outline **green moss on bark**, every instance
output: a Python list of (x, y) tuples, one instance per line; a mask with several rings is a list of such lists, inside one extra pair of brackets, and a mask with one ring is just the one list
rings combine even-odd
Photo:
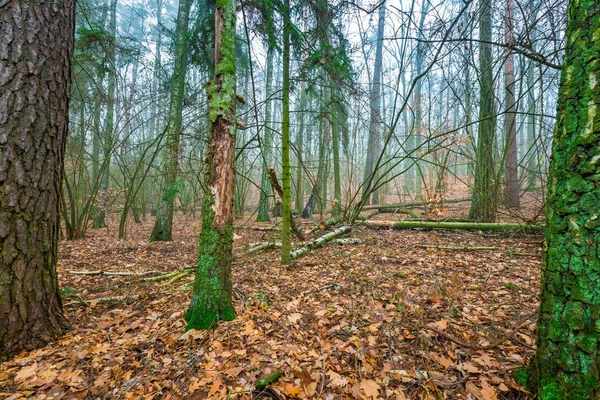
[(544, 265), (542, 273), (540, 314), (538, 324), (537, 352), (532, 367), (533, 376), (539, 399), (546, 400), (564, 399), (577, 400), (598, 398), (600, 394), (600, 350), (598, 343), (600, 328), (600, 266), (598, 251), (600, 243), (600, 225), (597, 221), (600, 207), (600, 183), (597, 176), (600, 172), (600, 122), (596, 107), (600, 102), (600, 88), (596, 80), (596, 72), (600, 65), (600, 47), (594, 33), (600, 30), (600, 7), (596, 0), (579, 0), (570, 3), (568, 10), (567, 44), (560, 90), (549, 180), (544, 253)]
[(228, 0), (217, 0), (216, 9), (215, 52), (215, 76), (213, 81), (208, 87), (210, 124), (209, 151), (206, 157), (206, 186), (209, 190), (204, 199), (202, 214), (202, 230), (200, 235), (197, 267), (191, 303), (185, 315), (187, 323), (186, 329), (210, 329), (216, 327), (219, 320), (233, 320), (235, 315), (231, 300), (232, 289), (231, 276), (233, 232), (233, 153), (235, 138), (235, 2)]

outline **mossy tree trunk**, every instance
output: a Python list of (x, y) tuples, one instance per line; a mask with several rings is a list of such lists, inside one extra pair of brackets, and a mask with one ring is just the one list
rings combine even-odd
[[(75, 10), (75, 2), (28, 2), (8, 1), (0, 11), (0, 135), (0, 361), (23, 350), (32, 350), (59, 338), (70, 327), (63, 315), (56, 270), (59, 229), (59, 203), (61, 196), (64, 157), (67, 134)], [(27, 30), (19, 24), (27, 20)]]
[(553, 150), (550, 166), (544, 249), (537, 345), (533, 368), (539, 400), (556, 400), (560, 399), (579, 400), (600, 398), (600, 203), (600, 114), (597, 109), (600, 101), (600, 6), (596, 0), (570, 1), (567, 13), (566, 49), (559, 92)]
[(290, 13), (290, 0), (284, 0), (282, 12), (283, 14), (283, 40), (282, 103), (282, 184), (283, 188), (282, 205), (282, 248), (281, 265), (289, 265), (291, 261), (291, 239), (290, 235), (291, 227), (291, 182), (290, 159), (290, 112), (289, 108), (290, 92), (290, 32), (291, 28)]
[(495, 138), (495, 128), (496, 122), (494, 106), (494, 95), (492, 65), (492, 50), (491, 46), (492, 36), (491, 0), (481, 0), (479, 15), (480, 27), (480, 53), (479, 57), (480, 69), (480, 105), (476, 156), (475, 177), (470, 214), (470, 218), (484, 222), (491, 222), (495, 219), (497, 203), (497, 184), (495, 180), (493, 153)]
[(159, 202), (154, 226), (151, 234), (150, 241), (172, 241), (172, 225), (174, 210), (174, 200), (181, 188), (181, 181), (179, 177), (179, 145), (182, 126), (182, 117), (187, 59), (188, 28), (191, 0), (180, 0), (179, 4), (175, 36), (175, 62), (173, 74), (171, 80), (171, 95), (167, 131), (167, 139), (163, 155), (163, 178), (162, 197)]
[(187, 325), (186, 329), (207, 329), (214, 328), (219, 320), (232, 320), (235, 316), (231, 298), (232, 290), (231, 275), (233, 232), (233, 204), (234, 170), (236, 78), (235, 39), (236, 17), (236, 2), (232, 0), (217, 0), (215, 12), (214, 56), (215, 64), (214, 80), (208, 85), (209, 117), (210, 126), (208, 143), (209, 149), (205, 159), (206, 171), (205, 180), (207, 191), (204, 197), (202, 213), (202, 229), (200, 234), (198, 260), (191, 303), (185, 314)]

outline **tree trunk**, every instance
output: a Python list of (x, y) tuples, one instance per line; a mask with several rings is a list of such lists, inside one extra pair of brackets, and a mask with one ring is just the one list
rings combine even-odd
[(299, 104), (300, 112), (298, 113), (299, 123), (299, 127), (297, 137), (296, 148), (298, 159), (298, 167), (296, 173), (296, 192), (295, 207), (298, 212), (302, 208), (304, 199), (303, 171), (304, 165), (303, 157), (304, 143), (305, 119), (307, 104), (306, 84), (303, 82), (301, 86), (300, 100)]
[(328, 121), (327, 122), (323, 110), (323, 102), (321, 97), (320, 102), (321, 110), (319, 114), (320, 115), (319, 122), (320, 127), (319, 132), (323, 132), (319, 136), (319, 148), (317, 172), (315, 181), (311, 191), (311, 194), (301, 214), (301, 218), (311, 218), (316, 206), (321, 203), (323, 179), (325, 175), (326, 163), (325, 161), (326, 157), (326, 149), (330, 141), (330, 131)]
[(364, 204), (369, 205), (372, 200), (374, 204), (379, 204), (379, 190), (373, 188), (374, 184), (378, 181), (377, 173), (374, 169), (381, 152), (381, 97), (382, 93), (381, 86), (381, 82), (383, 58), (383, 40), (385, 24), (385, 17), (386, 5), (384, 1), (379, 7), (378, 28), (373, 79), (370, 96), (370, 127), (369, 131), (367, 155), (364, 173), (362, 197), (365, 199)]
[(600, 64), (600, 47), (597, 42), (600, 29), (599, 7), (596, 0), (582, 0), (569, 3), (567, 14), (566, 48), (558, 98), (557, 115), (550, 169), (546, 217), (546, 225), (537, 338), (537, 351), (532, 365), (540, 400), (562, 399), (579, 400), (600, 398), (600, 343), (598, 339), (600, 330), (600, 265), (598, 254), (600, 242), (599, 202), (600, 188), (599, 174), (600, 144), (600, 89), (598, 73)]
[[(515, 86), (514, 61), (514, 54), (509, 50), (504, 64), (505, 86), (505, 105), (504, 128), (506, 141), (505, 152), (505, 179), (504, 202), (507, 207), (515, 209), (520, 209), (520, 192), (518, 172), (517, 138), (516, 119)], [(506, 0), (505, 30), (506, 40), (509, 45), (513, 45), (513, 7), (512, 0)]]
[(106, 227), (105, 216), (108, 205), (108, 194), (110, 173), (111, 155), (113, 148), (114, 123), (116, 82), (116, 16), (118, 0), (112, 0), (110, 3), (110, 17), (108, 29), (111, 40), (108, 44), (107, 60), (108, 82), (107, 86), (106, 111), (106, 126), (104, 131), (103, 144), (103, 167), (101, 170), (101, 175), (100, 189), (98, 197), (100, 205), (94, 223), (94, 227), (99, 228)]
[[(274, 189), (278, 194), (283, 201), (284, 192), (282, 188), (278, 181), (275, 170), (273, 168), (269, 168), (268, 171), (270, 181)], [(291, 215), (291, 207), (290, 209), (290, 214), (289, 218), (290, 222), (290, 228), (293, 233), (297, 236), (299, 240), (304, 241), (305, 239), (303, 234), (297, 227), (294, 220), (293, 215)]]
[(270, 221), (269, 212), (269, 196), (272, 192), (269, 182), (267, 169), (271, 167), (272, 157), (271, 151), (272, 145), (272, 102), (270, 98), (272, 94), (273, 66), (273, 62), (275, 51), (275, 47), (270, 45), (268, 47), (266, 63), (266, 83), (265, 116), (264, 129), (265, 131), (264, 138), (261, 143), (261, 149), (263, 161), (258, 212), (257, 221), (262, 222)]
[(491, 8), (491, 0), (482, 0), (480, 7), (480, 72), (481, 76), (479, 124), (476, 157), (475, 179), (470, 214), (470, 218), (486, 222), (491, 222), (495, 219), (497, 203), (497, 188), (495, 180), (493, 154), (496, 117), (495, 119), (492, 67), (492, 53), (491, 44), (492, 39)]
[(8, 1), (0, 11), (0, 152), (0, 361), (23, 350), (32, 350), (58, 338), (70, 327), (62, 313), (62, 305), (59, 293), (56, 269), (59, 228), (59, 206), (67, 130), (74, 28), (74, 2), (28, 2)]
[(163, 196), (159, 203), (155, 223), (151, 234), (150, 241), (172, 241), (172, 225), (174, 209), (174, 200), (181, 188), (182, 183), (179, 177), (179, 145), (182, 126), (182, 115), (187, 61), (188, 24), (191, 4), (191, 0), (180, 0), (179, 5), (175, 37), (175, 63), (171, 83), (171, 96), (167, 134), (167, 139), (163, 156), (163, 173), (164, 185), (162, 189)]
[[(414, 106), (414, 118), (412, 126), (412, 132), (410, 133), (409, 142), (413, 166), (408, 170), (409, 180), (409, 192), (415, 191), (415, 197), (418, 201), (423, 198), (422, 193), (423, 174), (421, 168), (424, 163), (419, 162), (420, 152), (419, 147), (423, 145), (423, 138), (422, 86), (422, 78), (415, 83), (413, 102)], [(419, 40), (417, 44), (415, 66), (415, 76), (421, 76), (426, 53), (425, 45), (421, 40), (424, 36), (423, 32), (425, 21), (429, 7), (429, 2), (424, 2), (421, 9), (421, 15), (417, 37)]]
[(283, 187), (282, 206), (282, 241), (281, 264), (288, 265), (291, 260), (291, 244), (290, 231), (292, 222), (291, 205), (291, 184), (290, 161), (290, 113), (289, 109), (290, 91), (290, 32), (291, 28), (290, 13), (290, 0), (284, 0), (283, 11), (283, 52), (282, 56), (283, 60), (282, 83), (282, 183)]
[[(536, 127), (536, 109), (535, 88), (536, 82), (535, 72), (536, 66), (533, 60), (529, 60), (527, 64), (527, 141), (526, 158), (527, 180), (527, 191), (535, 191), (537, 184), (537, 173), (540, 167), (538, 165), (538, 155), (535, 135)], [(530, 38), (532, 50), (534, 52), (537, 38), (537, 30), (534, 26), (530, 33)], [(537, 9), (536, 5), (538, 1), (531, 1), (530, 4), (531, 19), (535, 20)]]
[(191, 304), (185, 314), (187, 325), (186, 329), (209, 329), (215, 327), (219, 320), (233, 320), (235, 315), (232, 303), (232, 290), (231, 273), (233, 238), (233, 205), (234, 173), (236, 74), (235, 47), (236, 2), (231, 0), (217, 0), (215, 11), (214, 58), (215, 66), (214, 80), (207, 86), (210, 125), (209, 150), (205, 159), (206, 169), (205, 181), (207, 190), (204, 199), (202, 214), (202, 228), (199, 240), (199, 252)]
[(334, 216), (338, 216), (341, 212), (341, 184), (340, 161), (339, 147), (341, 138), (340, 137), (340, 111), (339, 113), (341, 99), (339, 99), (332, 83), (331, 96), (332, 100), (331, 109), (332, 140), (333, 144), (332, 148), (333, 152), (334, 185), (334, 198), (332, 207), (333, 211), (332, 212)]

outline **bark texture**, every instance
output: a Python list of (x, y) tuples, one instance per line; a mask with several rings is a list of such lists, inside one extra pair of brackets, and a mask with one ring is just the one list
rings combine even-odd
[(600, 4), (595, 0), (580, 0), (570, 2), (567, 14), (566, 50), (562, 73), (549, 178), (544, 253), (538, 326), (537, 352), (533, 363), (539, 400), (571, 399), (569, 400), (600, 399), (600, 259), (599, 255), (600, 235), (600, 115), (598, 108), (600, 101)]
[(374, 187), (378, 180), (378, 175), (375, 168), (378, 163), (376, 160), (380, 156), (381, 150), (381, 125), (382, 121), (381, 114), (381, 101), (382, 93), (381, 82), (383, 59), (382, 53), (384, 34), (386, 5), (384, 1), (379, 7), (378, 28), (375, 57), (375, 62), (373, 76), (373, 81), (370, 94), (370, 124), (367, 155), (364, 173), (363, 186), (363, 191), (362, 195), (365, 200), (365, 205), (374, 204), (379, 204), (379, 191)]
[(187, 323), (186, 329), (207, 329), (214, 328), (219, 320), (233, 320), (235, 315), (231, 300), (232, 287), (231, 274), (233, 235), (233, 204), (234, 170), (236, 78), (235, 55), (235, 2), (231, 0), (217, 0), (215, 14), (215, 36), (214, 49), (215, 71), (214, 81), (208, 85), (210, 130), (209, 147), (205, 162), (206, 166), (206, 186), (208, 190), (205, 196), (202, 213), (202, 229), (199, 241), (199, 253), (192, 300), (185, 316)]
[(495, 220), (497, 203), (497, 185), (494, 178), (494, 162), (493, 151), (495, 139), (495, 127), (496, 123), (494, 101), (494, 94), (492, 64), (492, 50), (491, 46), (492, 36), (491, 5), (491, 0), (482, 0), (480, 6), (480, 37), (481, 41), (479, 46), (480, 52), (480, 104), (476, 158), (475, 178), (470, 213), (470, 218), (479, 220), (483, 222), (491, 222)]
[[(506, 141), (505, 152), (505, 179), (504, 202), (507, 207), (516, 209), (520, 209), (520, 192), (518, 170), (517, 137), (516, 114), (515, 87), (514, 54), (509, 50), (504, 63), (505, 89), (505, 105), (504, 128)], [(505, 29), (506, 41), (509, 45), (513, 45), (513, 5), (512, 0), (506, 0)]]
[(284, 0), (283, 9), (283, 52), (282, 57), (283, 69), (282, 73), (283, 77), (282, 86), (282, 183), (283, 187), (282, 200), (282, 241), (281, 264), (286, 265), (290, 264), (291, 243), (290, 232), (293, 219), (291, 212), (291, 186), (290, 151), (290, 112), (289, 108), (290, 94), (290, 31), (291, 27), (290, 14), (290, 0)]
[(57, 246), (59, 231), (59, 203), (68, 120), (71, 62), (73, 52), (74, 2), (39, 1), (35, 2), (9, 1), (0, 11), (0, 360), (23, 350), (32, 350), (60, 337), (70, 327), (63, 315), (56, 272)]

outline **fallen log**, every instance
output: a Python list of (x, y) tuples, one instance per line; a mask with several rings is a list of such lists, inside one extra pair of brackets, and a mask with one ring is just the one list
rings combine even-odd
[[(270, 181), (274, 189), (282, 200), (283, 202), (283, 190), (279, 183), (274, 169), (270, 167), (267, 169)], [(292, 232), (302, 241), (306, 240), (303, 234), (297, 227), (295, 221), (292, 214), (290, 209), (290, 215), (289, 215), (291, 227)]]
[(365, 242), (361, 239), (357, 238), (339, 238), (331, 241), (331, 243), (340, 244), (340, 245), (355, 244), (361, 244)]
[(523, 225), (515, 223), (475, 223), (453, 222), (414, 221), (407, 220), (398, 222), (388, 221), (366, 221), (361, 224), (371, 228), (387, 228), (400, 230), (403, 229), (413, 229), (417, 228), (426, 229), (452, 229), (475, 230), (516, 233), (520, 232), (529, 233), (543, 233), (544, 227), (539, 225)]
[(435, 203), (428, 201), (424, 201), (404, 203), (385, 204), (375, 205), (370, 205), (362, 207), (362, 211), (370, 210), (374, 210), (395, 209), (393, 208), (399, 209), (413, 207), (422, 206), (426, 206), (432, 204), (449, 204), (465, 202), (471, 201), (471, 198), (463, 198), (459, 199), (455, 199), (445, 200), (439, 203)]
[(292, 259), (296, 259), (301, 257), (308, 253), (310, 250), (321, 247), (326, 243), (343, 235), (350, 232), (351, 228), (347, 226), (343, 226), (335, 230), (322, 236), (307, 244), (306, 246), (292, 252), (291, 257)]
[(261, 243), (256, 243), (249, 246), (249, 248), (246, 252), (241, 254), (242, 256), (274, 248), (281, 248), (282, 244), (281, 242), (259, 242)]

